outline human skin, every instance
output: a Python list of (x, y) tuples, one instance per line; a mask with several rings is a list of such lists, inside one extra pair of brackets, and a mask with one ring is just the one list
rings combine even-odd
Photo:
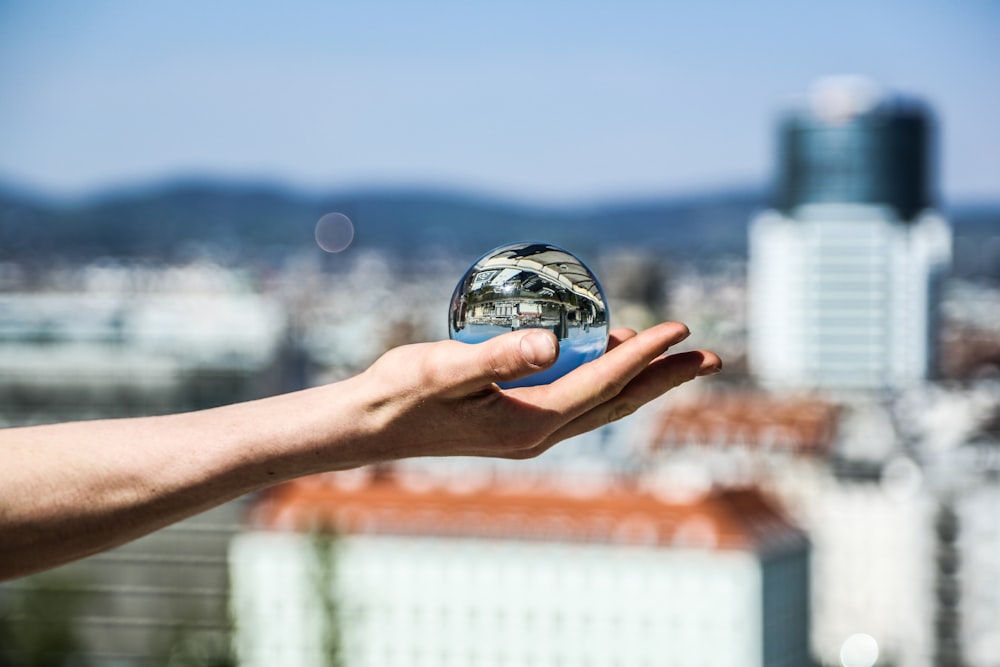
[(716, 354), (701, 350), (666, 355), (667, 350), (686, 338), (689, 330), (681, 323), (662, 323), (639, 334), (626, 328), (612, 331), (608, 353), (548, 385), (501, 390), (494, 383), (520, 378), (553, 364), (559, 351), (552, 333), (536, 329), (513, 332), (476, 345), (447, 341), (403, 346), (389, 351), (358, 376), (324, 386), (207, 410), (163, 416), (80, 422), (0, 430), (0, 579), (22, 576), (103, 551), (252, 491), (304, 475), (418, 456), (483, 456), (520, 459), (535, 457), (560, 441), (622, 418), (681, 383), (722, 369)]

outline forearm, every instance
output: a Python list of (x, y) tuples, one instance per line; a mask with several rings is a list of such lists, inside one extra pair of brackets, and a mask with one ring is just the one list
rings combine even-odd
[(298, 476), (329, 469), (351, 467), (369, 462), (372, 453), (363, 449), (364, 410), (351, 381), (212, 410), (158, 417), (65, 424), (2, 430), (0, 439), (0, 579), (25, 574), (107, 549), (246, 493)]

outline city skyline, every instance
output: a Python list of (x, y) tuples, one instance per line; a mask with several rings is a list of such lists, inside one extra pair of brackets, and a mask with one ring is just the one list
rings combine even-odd
[(75, 196), (180, 177), (269, 180), (303, 190), (326, 191), (366, 185), (450, 188), (549, 204), (671, 194), (738, 185), (767, 186), (773, 172), (772, 135), (778, 112), (824, 74), (866, 74), (888, 88), (923, 97), (934, 108), (942, 127), (940, 178), (944, 198), (989, 199), (1000, 193), (1000, 129), (994, 121), (1000, 100), (995, 81), (1000, 44), (1000, 8), (993, 4), (884, 3), (807, 6), (793, 4), (663, 7), (641, 2), (611, 7), (516, 4), (499, 8), (385, 3), (375, 7), (301, 3), (291, 9), (222, 3), (209, 6), (135, 5), (113, 1), (79, 7), (7, 3), (0, 7), (0, 84), (8, 101), (0, 112), (0, 181), (50, 194)]

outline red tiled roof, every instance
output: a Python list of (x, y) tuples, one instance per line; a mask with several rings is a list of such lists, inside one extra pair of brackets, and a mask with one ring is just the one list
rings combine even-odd
[(348, 534), (372, 534), (586, 542), (741, 550), (765, 553), (803, 545), (804, 537), (758, 490), (748, 489), (717, 490), (690, 502), (667, 502), (647, 492), (616, 486), (596, 496), (579, 497), (540, 488), (536, 490), (510, 489), (494, 483), (462, 494), (439, 487), (421, 491), (407, 489), (392, 477), (374, 477), (362, 484), (339, 484), (336, 472), (279, 485), (263, 496), (251, 509), (250, 522), (260, 528), (302, 530), (322, 528)]
[(694, 401), (673, 403), (658, 417), (653, 429), (651, 445), (653, 450), (690, 445), (703, 445), (721, 447), (747, 446), (754, 449), (766, 449), (786, 451), (792, 453), (824, 455), (832, 449), (840, 412), (834, 404), (813, 397), (782, 397), (751, 391), (730, 391), (702, 393)]

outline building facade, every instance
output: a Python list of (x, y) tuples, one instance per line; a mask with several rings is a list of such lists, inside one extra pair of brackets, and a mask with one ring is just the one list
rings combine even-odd
[[(684, 503), (662, 502), (649, 493), (619, 489), (586, 498), (543, 489), (525, 490), (497, 484), (460, 494), (442, 489), (411, 490), (394, 480), (373, 480), (352, 489), (338, 486), (336, 475), (285, 487), (260, 503), (253, 514), (258, 529), (236, 537), (231, 550), (231, 569), (241, 665), (330, 665), (329, 624), (338, 625), (341, 665), (362, 666), (465, 665), (808, 665), (808, 542), (754, 490), (713, 493)], [(308, 536), (309, 527), (335, 527), (339, 534), (332, 578), (318, 576), (315, 539)]]
[[(812, 392), (798, 396), (743, 389), (707, 391), (667, 404), (652, 428), (647, 465), (664, 470), (674, 489), (694, 480), (718, 486), (753, 485), (777, 500), (810, 537), (811, 655), (822, 665), (842, 664), (839, 657), (855, 636), (864, 636), (878, 648), (881, 666), (931, 667), (936, 648), (935, 617), (938, 609), (935, 567), (935, 517), (937, 502), (914, 461), (872, 441), (893, 441), (894, 434), (881, 428), (892, 425), (878, 405), (852, 406), (821, 399)], [(878, 459), (869, 459), (862, 475), (841, 469), (846, 451), (878, 452)]]
[(928, 109), (915, 102), (884, 95), (862, 80), (838, 79), (822, 82), (814, 92), (809, 107), (788, 114), (780, 124), (777, 186), (773, 206), (752, 219), (749, 235), (749, 356), (752, 371), (764, 386), (878, 390), (904, 388), (932, 376), (935, 369), (939, 285), (950, 260), (951, 232), (948, 223), (934, 209), (932, 162), (932, 121)]

